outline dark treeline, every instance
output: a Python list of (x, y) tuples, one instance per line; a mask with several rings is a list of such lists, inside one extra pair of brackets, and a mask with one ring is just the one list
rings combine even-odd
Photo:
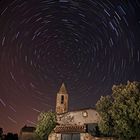
[(4, 129), (0, 128), (0, 140), (18, 140), (18, 134), (9, 133), (5, 134), (3, 134), (3, 130)]

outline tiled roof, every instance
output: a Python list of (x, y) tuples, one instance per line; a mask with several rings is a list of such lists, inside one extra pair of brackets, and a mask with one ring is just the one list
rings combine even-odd
[(61, 126), (56, 126), (54, 130), (56, 134), (57, 133), (71, 133), (84, 132), (86, 131), (86, 126), (84, 125), (59, 125)]
[(20, 130), (23, 132), (34, 132), (36, 128), (34, 127), (25, 126)]

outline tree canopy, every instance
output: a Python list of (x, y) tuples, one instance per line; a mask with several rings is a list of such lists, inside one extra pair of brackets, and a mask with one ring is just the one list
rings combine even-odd
[(96, 106), (97, 110), (101, 116), (102, 118), (101, 122), (99, 123), (99, 127), (101, 131), (103, 134), (111, 136), (112, 135), (119, 137), (121, 139), (127, 139), (127, 140), (139, 138), (140, 136), (140, 83), (138, 82), (130, 82), (128, 81), (126, 85), (122, 84), (118, 85), (114, 85), (112, 88), (112, 95), (103, 97), (103, 95), (97, 103)]
[(35, 133), (36, 133), (38, 139), (45, 140), (47, 140), (49, 135), (54, 128), (55, 128), (56, 124), (56, 114), (54, 112), (48, 111), (50, 112), (43, 112), (39, 115), (38, 119), (38, 123), (37, 124)]

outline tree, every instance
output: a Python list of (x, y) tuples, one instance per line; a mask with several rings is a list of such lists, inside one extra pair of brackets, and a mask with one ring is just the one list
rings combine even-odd
[(14, 140), (18, 140), (18, 134), (14, 134), (13, 137), (14, 135)]
[(130, 82), (128, 81), (126, 85), (121, 84), (116, 86), (115, 84), (112, 88), (112, 94), (111, 96), (101, 97), (99, 101), (97, 102), (96, 106), (97, 110), (101, 116), (102, 118), (101, 122), (99, 123), (99, 127), (102, 133), (108, 135), (114, 135), (120, 138), (121, 139), (127, 139), (127, 140), (139, 138), (140, 136), (140, 83), (138, 82)]
[(2, 127), (1, 129), (0, 127), (0, 140), (2, 139), (3, 131)]
[(49, 135), (54, 128), (55, 128), (56, 124), (56, 114), (50, 111), (48, 112), (44, 112), (39, 115), (38, 122), (35, 133), (36, 133), (36, 134), (38, 138), (39, 139), (43, 140), (47, 140)]
[(11, 132), (7, 133), (5, 140), (14, 140), (14, 136), (13, 133), (9, 133)]
[(97, 110), (102, 118), (100, 123), (99, 124), (99, 128), (104, 135), (109, 136), (113, 135), (113, 130), (111, 126), (113, 126), (113, 124), (111, 116), (111, 112), (110, 112), (112, 105), (111, 98), (110, 96), (106, 96), (106, 97), (101, 96), (100, 100), (97, 102), (96, 106)]

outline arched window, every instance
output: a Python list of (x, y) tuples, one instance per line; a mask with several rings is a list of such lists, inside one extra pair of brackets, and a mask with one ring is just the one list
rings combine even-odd
[(62, 95), (61, 98), (61, 104), (65, 103), (64, 102), (64, 95)]

